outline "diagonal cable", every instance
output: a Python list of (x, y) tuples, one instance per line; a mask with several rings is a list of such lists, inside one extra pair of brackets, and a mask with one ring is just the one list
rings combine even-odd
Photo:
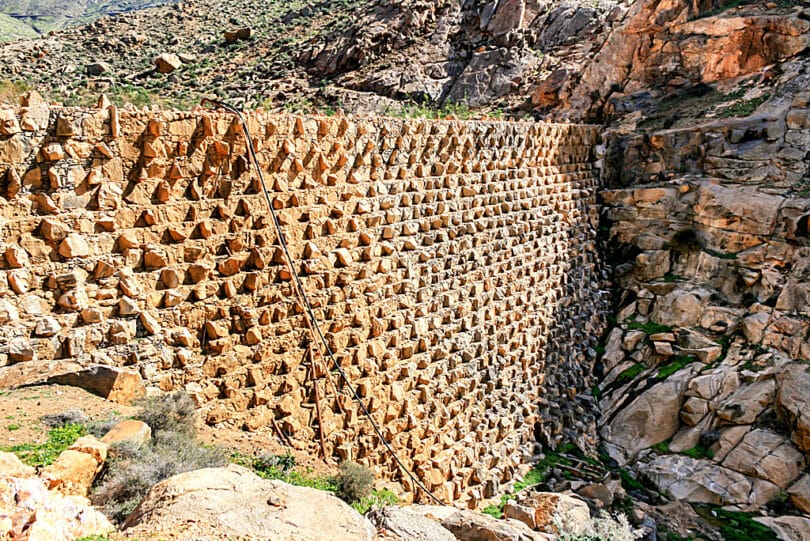
[(335, 357), (321, 329), (300, 277), (294, 266), (281, 225), (272, 203), (256, 153), (247, 123), (241, 111), (221, 101), (206, 98), (202, 100), (203, 105), (210, 104), (237, 116), (241, 124), (243, 133), (246, 139), (249, 157), (258, 176), (272, 220), (290, 272), (293, 279), (295, 291), (304, 306), (306, 312), (310, 330), (315, 333), (331, 361), (364, 414), (369, 420), (375, 433), (398, 465), (416, 485), (420, 489), (439, 505), (446, 505), (431, 492), (401, 460), (391, 445), (383, 435), (379, 426), (349, 380), (345, 372)]

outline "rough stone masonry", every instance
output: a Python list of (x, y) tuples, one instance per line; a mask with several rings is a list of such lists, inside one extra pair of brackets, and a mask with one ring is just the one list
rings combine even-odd
[[(474, 505), (513, 477), (538, 438), (548, 445), (594, 433), (592, 408), (583, 392), (593, 384), (590, 373), (607, 306), (596, 242), (598, 172), (592, 150), (598, 136), (597, 127), (516, 122), (276, 116), (255, 112), (248, 121), (293, 258), (333, 352), (404, 462), (441, 498)], [(363, 461), (386, 479), (401, 476), (337, 375), (315, 352), (257, 178), (249, 164), (240, 125), (232, 115), (210, 112), (154, 112), (122, 110), (102, 102), (97, 109), (52, 108), (33, 93), (17, 108), (0, 111), (0, 226), (0, 373), (41, 377), (79, 370), (130, 369), (155, 391), (186, 390), (196, 399), (207, 422), (252, 431), (277, 425), (295, 447), (318, 452), (322, 430), (328, 456)]]

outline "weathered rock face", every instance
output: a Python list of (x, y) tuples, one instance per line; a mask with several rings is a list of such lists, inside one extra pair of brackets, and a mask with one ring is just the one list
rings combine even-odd
[[(330, 346), (389, 439), (432, 490), (444, 499), (476, 503), (513, 477), (518, 456), (531, 450), (536, 432), (549, 444), (591, 434), (592, 408), (576, 396), (592, 385), (590, 370), (606, 307), (595, 240), (597, 172), (591, 152), (598, 131), (591, 127), (521, 123), (312, 118), (255, 114), (248, 117), (273, 205), (278, 212), (291, 253)], [(295, 446), (316, 451), (323, 430), (327, 455), (366, 460), (382, 478), (399, 476), (343, 385), (312, 351), (313, 345), (259, 185), (246, 159), (244, 137), (233, 117), (221, 114), (125, 112), (107, 106), (97, 110), (53, 109), (45, 126), (0, 138), (4, 203), (0, 272), (0, 313), (8, 316), (0, 331), (0, 381), (11, 386), (47, 376), (49, 381), (82, 385), (110, 398), (129, 402), (151, 388), (189, 391), (202, 408), (206, 422), (252, 431), (277, 424)], [(17, 115), (23, 119), (34, 105), (30, 98)], [(322, 427), (317, 420), (316, 397), (320, 397)]]
[(309, 488), (291, 486), (279, 481), (263, 480), (249, 470), (233, 465), (222, 468), (210, 468), (177, 475), (155, 485), (125, 522), (124, 528), (129, 534), (158, 536), (180, 531), (187, 538), (206, 535), (215, 530), (218, 536), (254, 539), (298, 539), (310, 541), (341, 539), (372, 540), (373, 529), (370, 523), (345, 503), (329, 493)]
[(504, 507), (504, 516), (511, 519), (519, 520), (533, 530), (552, 534), (556, 533), (557, 524), (564, 524), (572, 529), (569, 533), (576, 535), (585, 533), (584, 528), (589, 521), (591, 517), (588, 505), (583, 500), (564, 494), (541, 492), (535, 492), (531, 494), (519, 497), (517, 501), (507, 503)]
[(86, 498), (75, 495), (65, 495), (49, 490), (44, 480), (35, 478), (24, 479), (15, 477), (0, 476), (0, 534), (12, 541), (71, 541), (78, 538), (104, 535), (116, 529), (103, 514), (92, 507)]
[(453, 533), (457, 539), (463, 539), (471, 541), (489, 541), (493, 540), (516, 541), (548, 541), (548, 536), (540, 532), (535, 532), (522, 522), (514, 519), (496, 519), (487, 515), (469, 511), (458, 511), (442, 522), (442, 526)]
[(615, 13), (618, 19), (593, 59), (570, 75), (578, 74), (578, 80), (568, 82), (564, 109), (569, 118), (581, 118), (590, 114), (600, 116), (606, 104), (607, 113), (614, 112), (616, 103), (628, 103), (657, 98), (664, 94), (682, 92), (696, 85), (729, 81), (739, 77), (758, 73), (767, 67), (795, 57), (810, 44), (810, 24), (799, 10), (784, 9), (776, 10), (757, 3), (744, 9), (741, 15), (735, 9), (717, 11), (713, 2), (684, 2), (676, 0), (648, 0), (635, 2)]
[(803, 541), (810, 538), (810, 518), (791, 516), (784, 516), (782, 517), (760, 517), (753, 519), (772, 529), (782, 541)]
[(655, 386), (643, 393), (631, 403), (625, 406), (613, 417), (603, 417), (601, 435), (606, 448), (612, 457), (622, 465), (633, 459), (639, 451), (671, 438), (679, 429), (679, 414), (683, 401), (684, 392), (694, 371), (687, 369), (673, 376), (663, 383)]
[(378, 530), (384, 530), (386, 534), (395, 538), (411, 541), (455, 541), (456, 537), (448, 530), (441, 526), (439, 522), (431, 519), (417, 512), (412, 511), (407, 508), (390, 506), (380, 509), (375, 509), (369, 512), (366, 516)]
[[(808, 249), (806, 216), (810, 215), (810, 200), (800, 191), (808, 166), (802, 141), (806, 130), (801, 120), (808, 96), (806, 88), (779, 88), (767, 115), (704, 124), (692, 129), (666, 130), (645, 138), (654, 153), (637, 152), (631, 135), (622, 166), (627, 175), (614, 175), (618, 161), (609, 166), (609, 183), (621, 185), (628, 181), (637, 185), (602, 192), (609, 229), (608, 252), (613, 255), (614, 275), (620, 292), (618, 324), (609, 335), (603, 360), (603, 435), (614, 457), (636, 463), (634, 467), (673, 499), (759, 509), (784, 489), (802, 506), (805, 489), (800, 479), (809, 461), (806, 414), (810, 393), (808, 322)], [(645, 419), (649, 395), (668, 396), (669, 424), (635, 422), (635, 438), (611, 425), (626, 419)], [(667, 392), (685, 371), (689, 371), (677, 393)], [(657, 440), (667, 445), (647, 450)], [(670, 177), (670, 182), (645, 182)]]

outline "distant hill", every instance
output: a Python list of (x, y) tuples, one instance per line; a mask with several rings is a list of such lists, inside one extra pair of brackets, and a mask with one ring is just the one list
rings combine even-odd
[[(90, 22), (100, 16), (120, 14), (173, 2), (177, 0), (3, 0), (0, 4), (0, 14), (4, 15), (0, 21), (0, 41), (10, 41), (17, 38), (33, 36), (32, 32), (42, 34), (74, 25)], [(21, 27), (5, 22), (9, 19), (15, 20)]]
[(38, 37), (39, 33), (26, 23), (4, 13), (0, 13), (0, 43), (21, 39)]

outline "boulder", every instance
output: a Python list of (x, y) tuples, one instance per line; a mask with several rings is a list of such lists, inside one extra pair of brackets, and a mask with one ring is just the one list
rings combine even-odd
[(109, 430), (100, 440), (109, 445), (125, 442), (130, 442), (137, 445), (141, 445), (146, 443), (151, 440), (152, 432), (151, 427), (142, 421), (136, 420), (125, 420), (118, 423)]
[(91, 436), (85, 436), (80, 438), (68, 449), (62, 452), (53, 464), (46, 466), (40, 474), (50, 490), (54, 490), (66, 495), (87, 496), (93, 481), (103, 466), (107, 456), (108, 445)]
[(27, 478), (35, 476), (36, 471), (34, 468), (25, 464), (13, 453), (0, 451), (0, 471), (2, 475), (11, 477), (22, 478)]
[(784, 488), (798, 477), (804, 466), (804, 459), (801, 453), (788, 441), (784, 437), (769, 430), (757, 429), (747, 433), (739, 444), (728, 454), (723, 462), (724, 466), (744, 474), (766, 480)]
[(370, 511), (366, 516), (378, 529), (404, 540), (411, 541), (455, 541), (456, 537), (438, 522), (427, 517), (420, 513), (412, 511), (407, 508), (390, 506)]
[(794, 363), (789, 365), (777, 375), (777, 386), (776, 405), (781, 416), (786, 419), (791, 429), (791, 438), (798, 448), (805, 452), (810, 451), (810, 374), (805, 364)]
[(154, 63), (156, 70), (160, 73), (167, 74), (172, 72), (179, 68), (182, 64), (181, 59), (176, 54), (170, 53), (162, 53), (154, 59)]
[(747, 510), (755, 510), (764, 505), (780, 492), (778, 485), (762, 479), (752, 478), (730, 469), (715, 464), (710, 460), (696, 459), (681, 455), (660, 455), (648, 462), (640, 461), (637, 465), (638, 471), (649, 479), (659, 490), (675, 500), (691, 503), (706, 503), (716, 505), (737, 505)]
[(516, 502), (508, 502), (504, 508), (504, 515), (508, 518), (513, 518), (522, 522), (532, 529), (555, 534), (555, 523), (563, 524), (569, 527), (569, 531), (574, 534), (583, 534), (578, 528), (588, 523), (591, 517), (588, 506), (583, 500), (564, 494), (544, 492), (536, 492)]
[(521, 521), (510, 519), (499, 520), (488, 515), (466, 510), (459, 510), (442, 522), (442, 526), (454, 534), (457, 539), (467, 541), (548, 541), (552, 538), (547, 534), (534, 531)]
[(810, 514), (810, 474), (806, 474), (792, 485), (788, 491), (792, 504), (803, 513)]
[(807, 541), (810, 537), (810, 519), (805, 517), (793, 516), (784, 516), (780, 517), (756, 517), (754, 520), (766, 526), (774, 531), (779, 539), (783, 541)]
[(40, 479), (22, 479), (11, 477), (0, 477), (0, 534), (5, 533), (12, 539), (31, 541), (72, 541), (78, 538), (89, 538), (95, 536), (102, 536), (114, 531), (114, 527), (102, 513), (94, 509), (86, 498), (75, 496), (65, 496), (56, 492), (49, 492), (44, 481)]
[(153, 486), (145, 498), (125, 521), (124, 528), (135, 537), (159, 536), (161, 532), (180, 531), (190, 538), (206, 536), (213, 530), (224, 536), (254, 539), (294, 539), (304, 541), (332, 541), (336, 539), (373, 540), (373, 528), (364, 518), (345, 503), (329, 493), (310, 488), (292, 486), (280, 481), (262, 479), (248, 469), (233, 464), (220, 468), (208, 468), (176, 475)]
[(623, 338), (623, 330), (619, 327), (615, 327), (610, 333), (606, 342), (604, 354), (602, 356), (602, 363), (604, 367), (604, 372), (607, 373), (620, 363), (625, 357), (623, 350), (622, 352)]
[(146, 390), (140, 376), (137, 372), (101, 365), (52, 376), (47, 381), (51, 384), (58, 384), (79, 387), (112, 401), (126, 405), (130, 404), (137, 399), (145, 396)]
[(602, 428), (601, 432), (607, 452), (623, 466), (633, 459), (641, 450), (671, 438), (678, 430), (680, 426), (679, 414), (683, 400), (683, 395), (696, 368), (687, 367), (647, 390), (618, 412), (609, 423)]
[(102, 62), (91, 63), (86, 66), (86, 73), (91, 76), (98, 76), (112, 71), (111, 65), (106, 62), (100, 61)]
[(772, 378), (740, 387), (723, 401), (717, 409), (717, 417), (730, 424), (744, 425), (753, 423), (758, 416), (773, 402), (776, 384)]
[(699, 323), (703, 309), (704, 301), (710, 297), (710, 293), (702, 289), (687, 291), (677, 289), (657, 300), (651, 317), (652, 321), (661, 325), (683, 327), (695, 326)]
[(236, 30), (230, 31), (225, 31), (224, 34), (225, 41), (230, 44), (236, 43), (237, 41), (250, 39), (252, 32), (252, 28), (247, 27)]

